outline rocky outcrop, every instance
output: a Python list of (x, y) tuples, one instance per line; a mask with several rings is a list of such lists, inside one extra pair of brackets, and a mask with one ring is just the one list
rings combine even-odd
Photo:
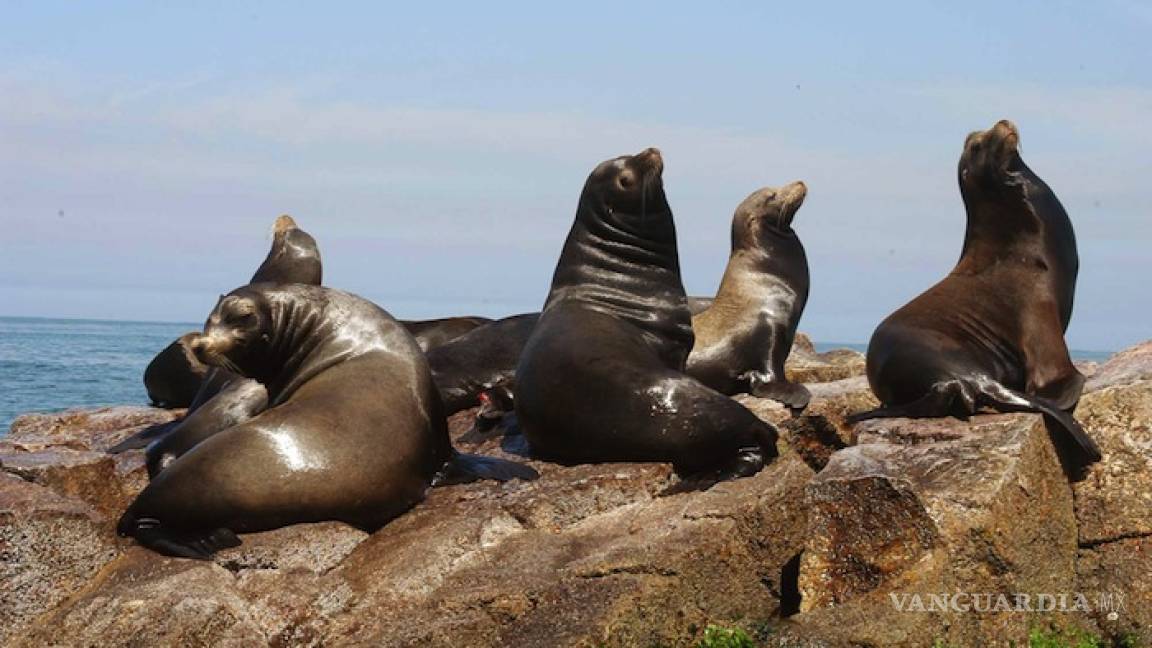
[(864, 374), (865, 356), (860, 352), (848, 349), (835, 349), (822, 353), (817, 353), (811, 340), (806, 334), (798, 332), (786, 363), (785, 372), (788, 379), (793, 382), (810, 383), (830, 382)]
[(1086, 391), (1090, 392), (1112, 386), (1144, 380), (1152, 380), (1152, 339), (1113, 355), (1104, 363), (1095, 368), (1089, 377), (1086, 386)]
[[(424, 503), (372, 535), (337, 523), (302, 525), (243, 537), (243, 544), (204, 562), (164, 558), (113, 535), (115, 517), (145, 483), (140, 450), (113, 457), (101, 451), (147, 424), (169, 420), (174, 414), (142, 407), (21, 417), (0, 444), (0, 551), (5, 557), (0, 585), (0, 645), (74, 645), (692, 646), (710, 624), (738, 628), (766, 646), (901, 646), (1022, 644), (1032, 629), (1053, 624), (1109, 637), (1149, 641), (1151, 508), (1152, 384), (1128, 366), (1109, 360), (1096, 374), (1119, 376), (1086, 395), (1077, 414), (1104, 451), (1104, 459), (1073, 485), (1063, 473), (1042, 420), (1034, 415), (987, 415), (969, 420), (879, 420), (848, 426), (845, 415), (877, 405), (860, 373), (809, 386), (814, 402), (797, 419), (773, 402), (742, 396), (736, 399), (781, 428), (780, 458), (755, 477), (713, 485), (683, 485), (665, 464), (611, 464), (567, 467), (532, 461), (542, 477), (533, 483), (476, 483), (433, 489)], [(451, 434), (465, 451), (506, 457), (520, 445), (515, 437), (471, 431), (471, 412), (452, 418)], [(1029, 595), (1031, 607), (1044, 608), (1040, 595), (1068, 595), (1087, 594), (1088, 609), (1019, 611), (979, 597)]]

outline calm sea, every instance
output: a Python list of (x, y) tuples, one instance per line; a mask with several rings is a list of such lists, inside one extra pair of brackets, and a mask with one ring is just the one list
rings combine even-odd
[[(198, 324), (131, 322), (0, 317), (0, 435), (6, 433), (11, 422), (17, 415), (29, 412), (55, 411), (76, 407), (149, 403), (142, 381), (143, 371), (154, 355), (181, 334), (199, 328)], [(1074, 352), (1074, 358), (1086, 360), (1101, 360), (1109, 356), (1107, 352)], [(816, 345), (820, 351), (844, 346), (864, 351), (864, 345), (826, 343)]]
[(52, 411), (76, 407), (128, 404), (149, 404), (142, 381), (143, 371), (154, 355), (181, 334), (200, 328), (195, 324), (157, 323), (0, 317), (0, 434), (6, 433), (12, 420), (19, 414), (36, 411)]

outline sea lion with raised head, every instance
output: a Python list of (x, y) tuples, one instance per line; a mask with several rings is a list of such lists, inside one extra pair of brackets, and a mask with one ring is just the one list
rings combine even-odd
[(502, 479), (535, 477), (536, 473), (526, 466), (506, 461), (457, 453), (451, 445), (440, 399), (423, 354), (410, 334), (386, 312), (364, 299), (336, 290), (298, 284), (255, 284), (237, 289), (220, 300), (206, 322), (203, 334), (191, 343), (200, 360), (255, 380), (265, 386), (270, 407), (239, 424), (209, 436), (163, 468), (123, 514), (118, 531), (161, 553), (203, 559), (218, 549), (239, 543), (234, 533), (267, 530), (294, 523), (339, 520), (366, 530), (376, 529), (422, 500), (429, 485), (462, 476)]
[(680, 275), (674, 222), (662, 185), (663, 160), (655, 148), (603, 162), (592, 171), (581, 194), (576, 217), (561, 254), (541, 317), (522, 353), (516, 375), (515, 414), (535, 456), (563, 463), (630, 461), (671, 462), (681, 475), (707, 474), (722, 479), (754, 474), (776, 453), (777, 431), (739, 404), (682, 372), (693, 341), (690, 313)]
[[(297, 283), (320, 286), (322, 278), (322, 265), (318, 247), (313, 237), (298, 227), (292, 216), (282, 215), (274, 223), (272, 245), (265, 259), (248, 282)], [(188, 349), (185, 340), (196, 333), (189, 333), (175, 341), (156, 356), (145, 370), (144, 383), (151, 402), (157, 406), (169, 408), (190, 407), (210, 369), (197, 362)]]
[(958, 167), (959, 184), (967, 213), (967, 223), (960, 261), (948, 276), (883, 321), (872, 336), (867, 353), (867, 374), (872, 390), (882, 404), (880, 408), (850, 418), (970, 416), (985, 407), (1000, 412), (1036, 412), (1045, 415), (1056, 446), (1076, 470), (1101, 458), (1099, 448), (1070, 414), (1082, 391), (1084, 378), (1071, 363), (1062, 331), (1071, 312), (1077, 261), (1071, 225), (1051, 190), (1025, 165), (1019, 154), (1019, 133), (1007, 120), (968, 136)]
[(807, 193), (805, 183), (797, 181), (781, 188), (763, 188), (749, 195), (737, 208), (733, 217), (731, 254), (716, 297), (712, 305), (691, 319), (696, 341), (687, 362), (687, 373), (716, 390), (729, 395), (742, 392), (782, 402), (794, 412), (803, 411), (812, 397), (805, 386), (787, 381), (784, 366), (809, 294), (809, 271), (804, 248), (792, 227), (792, 222)]

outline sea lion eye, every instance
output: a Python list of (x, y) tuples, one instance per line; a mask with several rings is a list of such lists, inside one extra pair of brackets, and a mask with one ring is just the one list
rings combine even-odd
[(631, 174), (623, 174), (618, 177), (618, 183), (623, 189), (627, 189), (631, 188), (634, 183), (634, 179)]

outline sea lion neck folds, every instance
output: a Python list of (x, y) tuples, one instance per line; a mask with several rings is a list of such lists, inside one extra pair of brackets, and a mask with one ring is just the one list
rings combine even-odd
[(635, 155), (598, 164), (583, 187), (575, 219), (559, 259), (545, 307), (522, 352), (516, 372), (515, 410), (534, 454), (563, 463), (618, 461), (669, 461), (683, 475), (707, 473), (718, 479), (750, 475), (776, 454), (776, 430), (737, 403), (683, 373), (686, 357), (693, 343), (690, 313), (679, 273), (675, 229), (661, 182), (662, 160), (654, 148)]
[(565, 263), (558, 264), (543, 313), (562, 301), (580, 302), (589, 308), (627, 320), (646, 333), (648, 338), (677, 365), (682, 366), (693, 343), (690, 317), (679, 269), (675, 228), (662, 183), (663, 161), (658, 149), (650, 148), (635, 156), (615, 158), (598, 165), (589, 176), (578, 204), (577, 215), (562, 252)]

